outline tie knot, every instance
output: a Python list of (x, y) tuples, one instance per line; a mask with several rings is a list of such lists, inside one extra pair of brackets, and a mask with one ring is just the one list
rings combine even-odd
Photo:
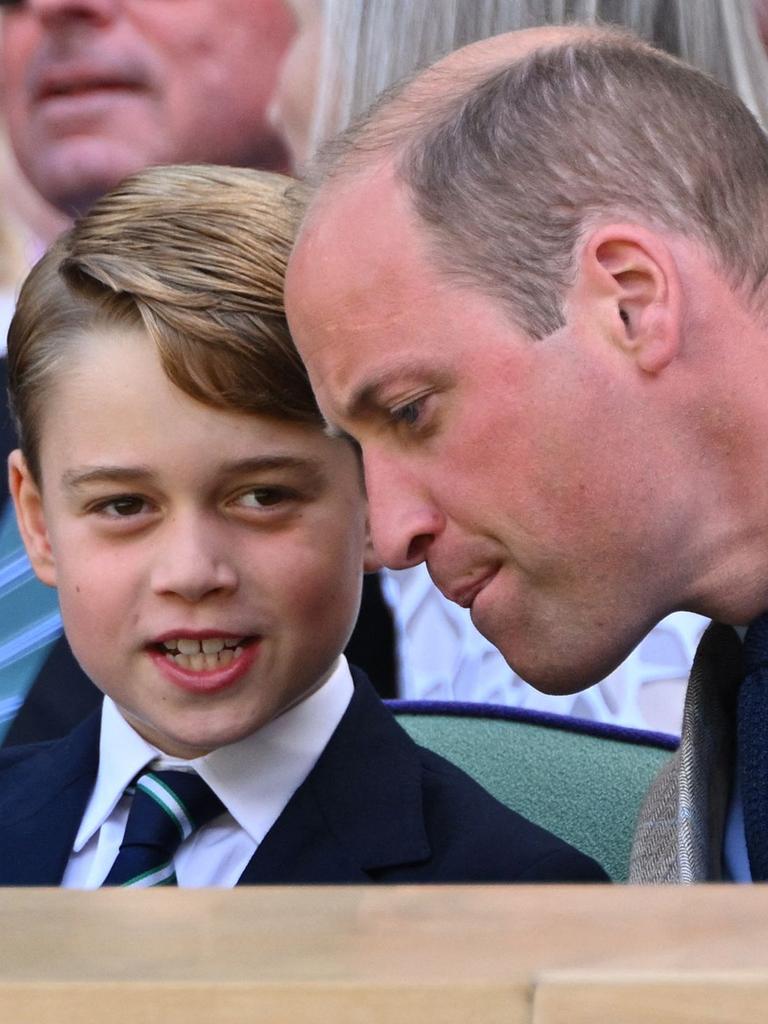
[(173, 860), (179, 845), (195, 831), (223, 812), (225, 807), (203, 779), (195, 773), (174, 770), (147, 771), (136, 780), (135, 791), (123, 839), (118, 856), (104, 884), (109, 885), (147, 886), (163, 884), (176, 884)]
[(768, 614), (763, 614), (753, 621), (749, 626), (745, 637), (743, 653), (744, 657), (744, 671), (747, 675), (761, 668), (768, 666)]
[[(151, 809), (158, 808), (178, 832), (180, 842), (224, 811), (224, 806), (205, 781), (196, 773), (176, 770), (147, 771), (137, 779), (133, 806), (146, 804)], [(135, 813), (132, 807), (131, 816)]]

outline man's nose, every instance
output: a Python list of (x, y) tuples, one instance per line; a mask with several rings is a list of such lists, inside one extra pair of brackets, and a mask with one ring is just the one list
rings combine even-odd
[(218, 537), (216, 525), (207, 518), (179, 515), (170, 520), (158, 540), (157, 553), (152, 567), (151, 580), (153, 592), (162, 595), (178, 596), (188, 603), (195, 603), (214, 595), (224, 596), (237, 590), (239, 576), (236, 566), (236, 553), (223, 537)]
[(364, 453), (365, 476), (369, 507), (369, 518), (372, 542), (376, 555), (386, 566), (396, 569), (408, 568), (425, 560), (431, 545), (444, 528), (443, 515), (430, 494), (423, 478), (393, 458)]

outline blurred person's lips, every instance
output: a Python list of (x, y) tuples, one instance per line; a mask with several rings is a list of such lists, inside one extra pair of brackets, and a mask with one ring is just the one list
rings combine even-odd
[(42, 102), (55, 98), (82, 94), (97, 91), (137, 91), (147, 88), (147, 82), (131, 72), (122, 73), (113, 67), (74, 66), (53, 68), (40, 75), (38, 81), (33, 83), (32, 95), (35, 101)]
[(30, 76), (31, 98), (30, 112), (52, 137), (66, 137), (94, 132), (101, 133), (105, 125), (117, 125), (121, 110), (129, 104), (144, 103), (153, 92), (150, 76), (142, 73), (139, 67), (129, 64), (83, 61), (49, 64), (35, 77)]
[(80, 49), (57, 53), (50, 48), (43, 48), (34, 55), (27, 70), (27, 91), (33, 110), (56, 123), (60, 117), (66, 125), (73, 116), (77, 118), (109, 109), (114, 102), (143, 96), (156, 90), (156, 84), (151, 61), (141, 51), (103, 47), (96, 52), (91, 49)]

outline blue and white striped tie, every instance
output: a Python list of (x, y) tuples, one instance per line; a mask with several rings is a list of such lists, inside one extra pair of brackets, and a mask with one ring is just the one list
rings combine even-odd
[(107, 886), (137, 887), (176, 886), (177, 881), (173, 860), (180, 844), (195, 831), (225, 811), (225, 807), (207, 784), (195, 773), (175, 770), (147, 771), (138, 779), (122, 843), (115, 861), (103, 884)]
[(17, 527), (13, 508), (10, 501), (3, 510), (0, 519), (0, 741), (5, 734), (23, 702), (51, 648), (61, 634), (62, 628), (56, 591), (40, 583), (36, 578), (26, 555)]

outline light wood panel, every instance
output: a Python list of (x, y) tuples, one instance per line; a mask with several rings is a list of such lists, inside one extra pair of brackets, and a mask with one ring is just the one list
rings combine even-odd
[(642, 972), (622, 976), (609, 973), (591, 972), (570, 975), (546, 974), (538, 978), (534, 990), (532, 1024), (644, 1024), (673, 1021), (677, 1024), (765, 1024), (768, 1019), (768, 970), (760, 972), (722, 972), (682, 974), (673, 972)]
[(77, 892), (58, 890), (0, 890), (0, 1021), (16, 1024), (197, 1024), (240, 1024), (256, 1010), (268, 1023), (461, 1024), (468, 1022), (515, 1024), (635, 1024), (658, 1020), (668, 1024), (745, 1024), (768, 1021), (768, 890), (764, 887), (721, 886), (678, 888), (460, 886), (456, 887), (333, 887)]

